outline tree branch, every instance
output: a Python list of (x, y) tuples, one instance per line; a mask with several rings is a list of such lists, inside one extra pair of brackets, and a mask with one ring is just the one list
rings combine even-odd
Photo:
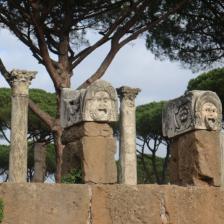
[(121, 46), (122, 47), (131, 41), (135, 40), (138, 36), (146, 31), (151, 29), (158, 25), (163, 21), (169, 17), (172, 14), (183, 8), (182, 7), (188, 2), (190, 2), (193, 0), (184, 0), (180, 3), (179, 3), (174, 7), (169, 10), (158, 19), (152, 22), (151, 21), (146, 24), (146, 25), (142, 27), (138, 30), (132, 34), (128, 37), (123, 40), (123, 41), (119, 43)]
[(37, 39), (41, 54), (42, 57), (47, 70), (54, 84), (56, 91), (60, 91), (61, 83), (61, 81), (60, 76), (57, 75), (57, 71), (54, 66), (55, 64), (51, 58), (50, 57), (47, 45), (45, 40), (45, 36), (43, 26), (42, 26), (43, 24), (39, 22), (39, 13), (35, 7), (32, 5), (34, 4), (32, 0), (29, 0), (31, 5), (33, 9), (33, 15), (32, 19), (36, 32)]
[(113, 60), (115, 56), (119, 50), (120, 49), (118, 45), (114, 44), (113, 43), (109, 52), (99, 67), (95, 73), (82, 84), (77, 88), (80, 89), (88, 87), (91, 83), (92, 83), (103, 76), (109, 66)]
[(103, 37), (90, 47), (89, 47), (85, 49), (79, 53), (74, 57), (72, 58), (73, 62), (72, 67), (73, 69), (82, 61), (90, 54), (96, 49), (104, 44), (111, 39), (110, 36), (124, 20), (130, 11), (126, 11), (120, 16), (122, 17), (117, 18), (114, 22), (106, 32)]

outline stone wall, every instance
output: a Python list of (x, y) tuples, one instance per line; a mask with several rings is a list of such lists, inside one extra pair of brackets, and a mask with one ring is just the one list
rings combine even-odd
[(3, 224), (100, 224), (222, 224), (224, 219), (224, 189), (212, 187), (180, 187), (172, 185), (163, 186), (153, 185), (140, 185), (136, 186), (114, 185), (66, 185), (34, 184), (21, 184), (5, 183), (0, 185), (0, 198), (3, 199), (5, 207)]

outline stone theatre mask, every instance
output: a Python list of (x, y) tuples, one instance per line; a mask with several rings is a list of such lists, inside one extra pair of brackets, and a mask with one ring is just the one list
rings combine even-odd
[(116, 121), (117, 119), (117, 97), (115, 89), (108, 83), (105, 81), (101, 80), (97, 80), (97, 81), (87, 88), (86, 93), (84, 99), (83, 116), (84, 120), (89, 121)]

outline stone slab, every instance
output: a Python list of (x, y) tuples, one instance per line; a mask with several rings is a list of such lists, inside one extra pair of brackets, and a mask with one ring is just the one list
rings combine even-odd
[(224, 216), (223, 206), (224, 204), (224, 190), (220, 188), (206, 187), (202, 188), (196, 187), (180, 187), (176, 186), (140, 185), (134, 187), (122, 185), (115, 185), (111, 186), (92, 186), (92, 204), (91, 211), (93, 224), (105, 223), (106, 224), (212, 224), (210, 223), (218, 224), (222, 224)]
[(68, 224), (73, 223), (82, 224), (86, 224), (88, 219), (89, 199), (88, 190), (88, 186), (80, 185), (79, 186), (63, 185), (55, 184), (57, 185), (43, 184), (10, 184), (8, 183), (0, 185), (0, 198), (2, 198), (4, 203), (4, 219), (2, 224), (63, 224), (61, 223)]
[(100, 224), (223, 224), (224, 216), (224, 188), (210, 187), (181, 187), (173, 185), (166, 185), (162, 186), (156, 185), (139, 185), (135, 186), (119, 185), (69, 185), (29, 184), (23, 184), (5, 183), (0, 185), (0, 197), (5, 203), (3, 224)]

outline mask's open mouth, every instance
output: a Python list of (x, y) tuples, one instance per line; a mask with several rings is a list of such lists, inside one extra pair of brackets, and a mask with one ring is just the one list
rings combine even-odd
[(107, 109), (104, 108), (104, 109), (99, 108), (98, 111), (100, 114), (107, 114)]
[(208, 122), (211, 123), (215, 123), (216, 120), (213, 118), (207, 118)]

